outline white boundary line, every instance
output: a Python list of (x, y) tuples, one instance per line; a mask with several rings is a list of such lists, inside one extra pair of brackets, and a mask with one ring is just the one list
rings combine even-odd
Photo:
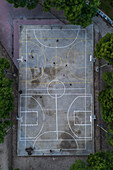
[[(91, 112), (91, 110), (86, 111), (84, 110), (74, 110), (74, 112)], [(86, 96), (89, 97), (91, 96)]]
[[(43, 94), (44, 96), (51, 96), (49, 94), (46, 93), (46, 94), (45, 93), (39, 93), (39, 94), (36, 94), (36, 93), (29, 93), (28, 96), (35, 95), (36, 96), (37, 95), (37, 96), (42, 96)], [(73, 95), (74, 96), (74, 95), (79, 95), (80, 97), (84, 97), (85, 95), (83, 93), (75, 93), (75, 94), (74, 93), (67, 93), (67, 94), (65, 92), (64, 97), (65, 95), (69, 95), (72, 96)], [(87, 94), (87, 97), (91, 97), (91, 94)], [(24, 94), (20, 96), (26, 96)], [(50, 93), (54, 95), (54, 93)], [(80, 95), (81, 95), (81, 96)], [(84, 96), (83, 95), (84, 95)], [(26, 97), (27, 97), (27, 96)]]
[[(85, 97), (86, 100), (86, 97), (88, 97), (88, 96), (86, 96), (86, 88), (84, 88), (85, 89), (85, 96), (82, 96), (82, 97)], [(64, 149), (64, 150), (73, 150), (73, 149)], [(85, 138), (85, 141), (86, 139), (90, 139), (90, 137)], [(85, 47), (86, 47), (86, 39), (85, 39)], [(85, 79), (85, 86), (86, 86), (86, 79)], [(86, 37), (86, 31), (85, 31), (85, 37)], [(92, 96), (91, 96), (91, 100), (92, 100)], [(92, 109), (92, 105), (91, 105), (91, 109)], [(78, 140), (82, 140), (82, 139), (78, 139)], [(27, 46), (27, 43), (26, 43), (26, 46)], [(85, 60), (86, 60), (86, 57), (85, 57)], [(26, 77), (26, 80), (27, 80), (27, 77)], [(29, 90), (26, 88), (26, 90)], [(86, 110), (86, 107), (85, 107), (85, 110)], [(25, 139), (26, 139), (26, 136), (25, 136)], [(82, 89), (81, 87), (80, 89)], [(28, 94), (26, 93), (26, 95)], [(43, 95), (45, 95), (44, 93)], [(27, 104), (27, 102), (25, 104)], [(26, 72), (27, 75), (27, 72)], [(41, 95), (41, 94), (38, 94)], [(69, 94), (72, 95), (72, 94)], [(85, 112), (86, 113), (87, 111)], [(86, 48), (85, 49), (86, 50)], [(86, 55), (86, 53), (85, 54)], [(85, 62), (87, 62), (85, 61)], [(86, 69), (86, 67), (85, 68)], [(86, 101), (85, 102), (86, 103)], [(92, 104), (92, 102), (91, 103)], [(45, 110), (47, 110), (45, 109)], [(27, 111), (26, 112), (27, 113)], [(42, 30), (42, 29), (41, 29)], [(59, 29), (58, 30), (59, 30)], [(67, 29), (66, 29), (67, 30)], [(69, 30), (70, 30), (70, 29)], [(75, 29), (74, 29), (75, 30)], [(84, 29), (85, 30), (85, 29)], [(26, 56), (27, 57), (27, 56)], [(27, 61), (27, 60), (26, 60)], [(86, 73), (86, 72), (85, 72)], [(27, 83), (26, 83), (27, 84)], [(68, 89), (68, 88), (67, 89)], [(71, 89), (72, 89), (72, 88)], [(78, 88), (77, 88), (78, 89)], [(33, 90), (33, 89), (32, 90)], [(31, 94), (30, 94), (31, 95)], [(80, 95), (80, 94), (79, 94)], [(27, 96), (26, 96), (27, 97)], [(32, 96), (31, 97), (32, 97)], [(81, 97), (81, 96), (80, 96)], [(20, 106), (21, 107), (21, 106)], [(86, 132), (86, 131), (85, 131)], [(84, 140), (84, 139), (83, 139)], [(82, 150), (83, 150), (83, 149)]]
[[(49, 151), (50, 151), (50, 149), (40, 149), (40, 150), (33, 150), (37, 152), (39, 152), (39, 151), (48, 151), (49, 153), (45, 153), (45, 155), (50, 155), (50, 152)], [(85, 148), (82, 149), (63, 149), (63, 151), (68, 151), (69, 150), (69, 151), (75, 151), (75, 150), (85, 150)], [(59, 152), (60, 148), (59, 149), (54, 148), (53, 150), (55, 151), (58, 151), (58, 153), (55, 152), (56, 155), (55, 156), (57, 156), (57, 155), (61, 155), (61, 153)], [(68, 157), (70, 154), (66, 154)], [(54, 152), (53, 152), (53, 156), (54, 156)], [(33, 155), (37, 155), (37, 154), (33, 154)], [(42, 155), (40, 154), (40, 155)], [(59, 154), (58, 153), (59, 153)], [(75, 155), (74, 155), (75, 156)]]
[[(60, 29), (55, 29), (53, 28), (52, 30), (84, 30), (85, 32), (85, 29), (79, 29), (81, 28), (77, 29), (70, 29), (72, 28), (68, 29), (62, 29), (58, 28)], [(34, 31), (45, 30), (50, 30), (52, 29), (26, 29), (29, 30), (34, 30), (32, 31), (36, 30)]]
[[(27, 94), (27, 68), (26, 70), (26, 86), (25, 89), (26, 87), (25, 91), (26, 96)], [(27, 67), (27, 41), (26, 43), (26, 69)], [(25, 100), (25, 109), (27, 112), (27, 97)], [(26, 42), (27, 40), (27, 28), (26, 30)], [(25, 113), (25, 125), (26, 123), (26, 111)], [(25, 139), (26, 137), (26, 125), (25, 127)], [(26, 147), (26, 140), (25, 142), (25, 149)]]
[[(42, 142), (48, 141), (46, 142), (57, 142), (57, 139), (45, 139), (41, 140), (43, 139), (38, 139), (39, 142), (43, 141)], [(35, 141), (34, 137), (29, 139), (29, 138), (24, 139), (23, 136), (20, 141), (26, 141), (24, 140), (29, 141), (35, 142), (33, 141)], [(72, 139), (58, 139), (59, 142), (64, 141), (75, 141)], [(76, 139), (76, 141), (81, 141), (79, 142), (86, 140), (84, 139)], [(93, 138), (86, 138), (87, 141), (91, 140)]]
[[(85, 31), (85, 125), (86, 123), (86, 87), (87, 89), (86, 84), (86, 75), (87, 77), (86, 72), (86, 29)], [(86, 136), (86, 125), (85, 127), (85, 138)], [(86, 138), (85, 140), (85, 150), (86, 148)]]
[[(93, 120), (91, 123), (91, 139), (93, 135), (92, 134), (92, 126), (95, 126), (93, 124)], [(92, 103), (92, 96), (91, 99), (91, 117), (93, 113), (92, 112), (92, 106), (93, 108)]]
[(57, 110), (57, 94), (55, 94), (55, 98), (56, 108), (56, 129), (57, 141), (58, 139), (58, 118), (57, 113), (58, 115)]
[[(44, 91), (43, 90), (47, 91), (47, 87), (46, 89), (40, 89), (42, 88), (38, 89), (26, 89), (28, 90), (39, 91), (37, 90), (42, 91), (40, 90)], [(82, 89), (86, 89), (84, 88), (65, 88), (65, 90), (68, 90), (79, 89), (77, 90)], [(60, 89), (56, 89), (58, 90), (62, 90), (64, 88), (58, 88)], [(51, 90), (53, 90), (53, 88), (48, 88)]]
[[(58, 47), (52, 47), (42, 44), (37, 37), (35, 31), (37, 30), (33, 30), (34, 34), (35, 37), (39, 44), (45, 47), (50, 48), (65, 48), (70, 46), (77, 40), (80, 29), (79, 27), (77, 34), (77, 35), (74, 41), (71, 43), (65, 46), (60, 47), (62, 46)], [(60, 30), (59, 28), (58, 30)]]

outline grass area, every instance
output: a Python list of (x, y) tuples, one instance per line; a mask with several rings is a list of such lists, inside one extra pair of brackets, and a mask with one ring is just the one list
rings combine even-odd
[[(113, 20), (113, 0), (99, 0), (101, 1), (101, 5), (98, 7), (106, 14)], [(112, 2), (112, 6), (111, 4)]]

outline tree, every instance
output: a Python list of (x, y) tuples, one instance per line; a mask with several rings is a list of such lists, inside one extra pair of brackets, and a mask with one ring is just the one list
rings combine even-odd
[(51, 6), (52, 7), (54, 7), (58, 10), (64, 10), (65, 14), (66, 17), (68, 21), (72, 24), (81, 25), (83, 27), (85, 27), (91, 24), (92, 22), (92, 18), (96, 15), (97, 11), (97, 7), (99, 6), (100, 2), (100, 0), (91, 0), (90, 2), (86, 3), (86, 0), (56, 0), (58, 1), (54, 0), (44, 0), (43, 7), (44, 7), (44, 11), (50, 11)]
[(79, 159), (80, 160), (76, 160), (75, 163), (72, 164), (70, 168), (70, 170), (87, 170), (87, 166), (83, 161)]
[(110, 72), (108, 71), (103, 73), (103, 78), (104, 82), (105, 82), (110, 86), (112, 87), (113, 85), (113, 72)]
[(8, 78), (6, 78), (4, 74), (4, 70), (9, 69), (10, 65), (8, 61), (4, 58), (0, 58), (0, 143), (4, 141), (4, 137), (7, 127), (11, 126), (12, 124), (10, 120), (7, 120), (10, 118), (10, 114), (14, 107), (14, 98), (12, 94), (13, 88), (12, 90), (13, 81), (9, 81)]
[(15, 9), (16, 8), (20, 7), (24, 8), (25, 6), (29, 9), (32, 9), (36, 7), (38, 3), (39, 0), (7, 0), (9, 3), (14, 4)]
[(113, 33), (108, 33), (96, 44), (96, 48), (94, 52), (95, 56), (99, 58), (100, 59), (104, 59), (109, 63), (112, 65), (113, 68)]
[(93, 154), (88, 155), (87, 164), (88, 162), (88, 167), (93, 170), (112, 170), (113, 168), (113, 151), (110, 152), (110, 151), (105, 152), (101, 151), (98, 152), (93, 155)]
[(101, 109), (102, 107), (101, 111), (102, 117), (105, 122), (113, 122), (113, 88), (109, 87), (111, 86), (106, 86), (104, 90), (100, 91), (99, 94), (98, 99), (101, 104)]

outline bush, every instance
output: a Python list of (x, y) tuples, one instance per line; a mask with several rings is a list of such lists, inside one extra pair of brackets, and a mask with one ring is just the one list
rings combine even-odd
[(113, 121), (113, 88), (109, 87), (111, 86), (106, 86), (104, 90), (100, 91), (99, 94), (98, 99), (101, 104), (101, 109), (102, 107), (101, 111), (102, 117), (105, 122), (109, 122), (112, 123)]
[(4, 70), (9, 68), (10, 66), (9, 61), (4, 58), (0, 58), (0, 143), (4, 142), (4, 137), (6, 133), (6, 129), (10, 126), (12, 126), (12, 124), (10, 120), (7, 120), (10, 118), (10, 114), (14, 107), (14, 98), (12, 94), (13, 88), (12, 90), (13, 81), (9, 81), (5, 76), (4, 74)]
[(96, 48), (94, 52), (95, 56), (99, 58), (100, 59), (104, 59), (109, 63), (112, 65), (113, 68), (113, 33), (108, 33), (96, 44)]
[(87, 166), (83, 161), (79, 159), (80, 160), (76, 160), (75, 163), (72, 164), (70, 168), (70, 170), (87, 170)]
[(24, 8), (25, 6), (29, 9), (34, 9), (37, 5), (39, 0), (8, 0), (6, 1), (12, 4), (14, 4), (15, 9), (16, 8), (20, 7)]
[(107, 72), (109, 71), (103, 73), (103, 79), (109, 86), (113, 86), (113, 72)]
[(90, 168), (93, 170), (112, 170), (113, 168), (113, 151), (110, 152), (110, 151), (105, 152), (101, 151), (98, 152), (94, 154), (95, 155), (91, 154), (89, 155), (87, 161), (89, 169)]

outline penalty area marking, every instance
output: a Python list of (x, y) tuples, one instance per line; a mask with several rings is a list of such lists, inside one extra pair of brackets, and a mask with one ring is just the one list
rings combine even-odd
[[(34, 123), (30, 124), (29, 123), (23, 124), (22, 122), (20, 126), (38, 126), (38, 111), (21, 111), (21, 113), (26, 113), (24, 112), (29, 113), (33, 113), (31, 112), (36, 113), (36, 123), (32, 124)], [(30, 117), (28, 115), (27, 113), (27, 117)]]
[[(34, 35), (39, 44), (40, 44), (45, 47), (50, 48), (66, 48), (72, 45), (77, 39), (79, 34), (80, 29), (80, 28), (76, 30), (78, 30), (77, 35), (73, 42), (65, 46), (59, 47), (52, 47), (42, 44), (37, 37), (35, 32), (37, 31), (35, 30), (33, 30)], [(61, 30), (59, 29), (58, 29), (59, 31)]]

